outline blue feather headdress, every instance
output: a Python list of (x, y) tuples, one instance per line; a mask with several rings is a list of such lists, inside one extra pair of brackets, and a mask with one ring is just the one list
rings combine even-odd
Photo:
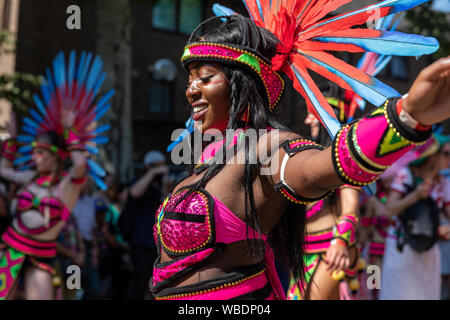
[[(24, 168), (29, 168), (33, 143), (39, 135), (49, 132), (54, 132), (63, 137), (64, 131), (61, 121), (61, 112), (67, 108), (73, 108), (75, 115), (73, 128), (76, 133), (82, 147), (92, 155), (98, 154), (97, 144), (104, 144), (108, 142), (108, 138), (102, 134), (110, 129), (110, 125), (97, 126), (97, 122), (108, 110), (111, 106), (108, 102), (114, 94), (114, 90), (110, 90), (102, 96), (97, 98), (100, 88), (106, 77), (106, 73), (102, 72), (103, 62), (99, 56), (93, 57), (92, 53), (82, 52), (77, 64), (76, 54), (73, 50), (66, 61), (63, 52), (58, 53), (53, 62), (53, 70), (46, 69), (45, 83), (41, 86), (41, 97), (35, 93), (33, 97), (36, 107), (29, 110), (30, 116), (23, 119), (22, 131), (26, 134), (18, 135), (17, 140), (25, 144), (17, 151), (22, 155), (14, 160), (14, 165)], [(106, 185), (102, 180), (106, 173), (104, 169), (92, 159), (87, 159), (88, 173), (96, 184), (102, 189), (106, 189)], [(62, 157), (67, 150), (54, 150)]]

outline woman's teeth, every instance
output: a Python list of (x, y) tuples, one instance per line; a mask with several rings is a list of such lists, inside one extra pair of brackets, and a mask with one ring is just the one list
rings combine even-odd
[(204, 110), (208, 107), (208, 105), (204, 105), (202, 106), (194, 107), (193, 109), (194, 113), (196, 113), (200, 112)]

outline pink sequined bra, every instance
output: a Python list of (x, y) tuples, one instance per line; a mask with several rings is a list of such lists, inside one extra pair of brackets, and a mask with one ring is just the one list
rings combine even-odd
[(261, 239), (266, 243), (264, 263), (264, 268), (271, 286), (278, 297), (285, 297), (281, 285), (275, 270), (273, 252), (267, 242), (267, 236), (259, 233), (250, 228), (227, 208), (224, 204), (201, 188), (186, 196), (190, 186), (182, 188), (172, 195), (168, 196), (157, 211), (155, 218), (154, 235), (159, 251), (163, 249), (173, 260), (164, 263), (160, 263), (160, 256), (156, 261), (150, 286), (152, 291), (156, 298), (163, 296), (170, 291), (170, 284), (174, 281), (187, 273), (194, 272), (203, 266), (225, 248), (227, 244), (248, 239)]

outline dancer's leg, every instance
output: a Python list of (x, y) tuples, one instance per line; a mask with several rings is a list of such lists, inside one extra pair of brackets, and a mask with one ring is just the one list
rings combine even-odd
[(53, 291), (52, 278), (51, 274), (38, 268), (34, 266), (30, 266), (26, 268), (24, 275), (25, 292), (25, 296), (27, 300), (53, 300)]

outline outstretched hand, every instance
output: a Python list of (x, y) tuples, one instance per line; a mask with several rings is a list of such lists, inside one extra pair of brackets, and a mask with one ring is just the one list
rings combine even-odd
[(450, 56), (445, 58), (440, 59), (421, 71), (411, 87), (407, 97), (403, 102), (403, 110), (410, 114), (418, 122), (423, 125), (431, 125), (444, 120), (450, 117)]

